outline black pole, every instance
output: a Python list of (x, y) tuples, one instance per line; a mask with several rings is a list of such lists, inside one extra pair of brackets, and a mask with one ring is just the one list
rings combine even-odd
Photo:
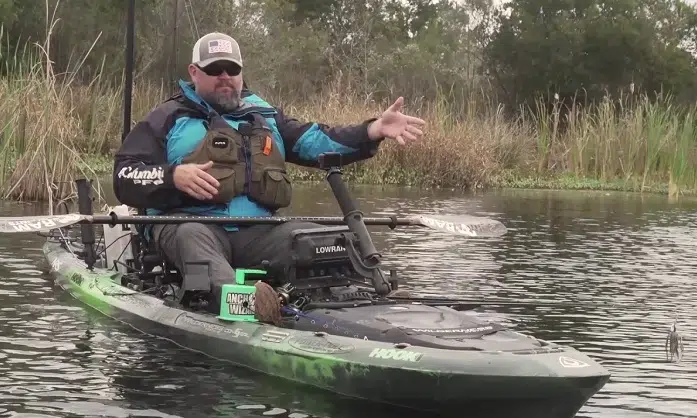
[(178, 16), (179, 12), (178, 8), (180, 0), (174, 0), (173, 32), (172, 37), (172, 46), (170, 67), (169, 78), (168, 82), (171, 86), (170, 93), (174, 94), (176, 83), (176, 79), (178, 70), (178, 41), (177, 37), (178, 33)]
[[(124, 107), (122, 141), (123, 142), (130, 131), (131, 123), (131, 116), (133, 80), (135, 61), (135, 10), (136, 4), (135, 0), (129, 0), (127, 19), (127, 30), (125, 60), (125, 68)], [(137, 270), (141, 269), (142, 264), (140, 261), (143, 251), (139, 239), (131, 240), (131, 246), (134, 256), (134, 265)], [(140, 238), (143, 238), (143, 230), (142, 226), (136, 226)], [(143, 216), (146, 212), (141, 209), (137, 212)]]
[(135, 40), (135, 0), (129, 0), (127, 22), (125, 63), (125, 68), (124, 105), (123, 125), (122, 142), (130, 131), (131, 119), (132, 91), (133, 85), (133, 78), (135, 55), (135, 50), (134, 46)]
[[(81, 240), (84, 246), (85, 256), (84, 260), (89, 270), (92, 270), (96, 261), (95, 240), (94, 226), (90, 224), (81, 224)], [(76, 180), (78, 200), (79, 213), (85, 215), (93, 215), (92, 205), (93, 201), (91, 181), (82, 178)]]

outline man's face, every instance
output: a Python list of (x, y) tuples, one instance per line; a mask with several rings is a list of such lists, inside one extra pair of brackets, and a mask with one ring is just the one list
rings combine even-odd
[(205, 100), (212, 105), (216, 105), (226, 112), (232, 111), (238, 108), (241, 103), (241, 92), (243, 84), (243, 80), (240, 67), (232, 62), (221, 60), (212, 63), (205, 67), (201, 68), (194, 64), (189, 64), (189, 73), (194, 84), (197, 93)]

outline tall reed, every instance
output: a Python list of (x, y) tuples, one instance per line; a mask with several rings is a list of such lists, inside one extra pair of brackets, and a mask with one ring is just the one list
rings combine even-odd
[[(616, 100), (607, 97), (599, 103), (584, 107), (576, 106), (566, 109), (556, 108), (550, 113), (543, 113), (537, 118), (544, 121), (559, 119), (562, 112), (564, 130), (558, 133), (557, 146), (552, 152), (552, 166), (556, 167), (556, 172), (571, 173), (577, 176), (598, 179), (604, 182), (622, 182), (626, 189), (639, 191), (668, 188), (671, 195), (697, 192), (695, 178), (696, 171), (695, 146), (697, 142), (695, 135), (695, 109), (676, 106), (669, 97), (658, 97), (651, 100), (647, 95), (622, 97)], [(537, 132), (546, 132), (546, 122), (537, 122)], [(546, 171), (542, 168), (538, 173)]]
[[(75, 196), (74, 179), (78, 176), (94, 179), (98, 176), (84, 157), (96, 154), (111, 154), (120, 139), (122, 103), (122, 88), (112, 88), (102, 79), (100, 71), (89, 84), (79, 84), (75, 79), (84, 58), (76, 63), (73, 70), (59, 74), (55, 73), (50, 58), (50, 43), (54, 20), (48, 27), (46, 39), (43, 44), (27, 44), (6, 50), (15, 51), (15, 56), (4, 57), (6, 76), (0, 78), (0, 168), (0, 199), (48, 201), (51, 208), (54, 201)], [(134, 117), (141, 117), (154, 101), (163, 95), (162, 87), (149, 84), (134, 97)], [(4, 32), (0, 30), (0, 42), (10, 42), (3, 38)]]

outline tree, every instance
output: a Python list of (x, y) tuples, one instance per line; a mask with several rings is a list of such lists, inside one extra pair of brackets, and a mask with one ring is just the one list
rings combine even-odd
[(694, 58), (685, 46), (694, 46), (695, 10), (680, 0), (512, 0), (505, 9), (497, 12), (495, 18), (497, 27), (486, 49), (487, 68), (511, 104), (531, 101), (542, 95), (550, 97), (557, 93), (562, 99), (595, 100), (606, 94), (614, 94), (633, 83), (636, 88), (648, 92), (669, 91), (675, 94), (693, 96), (696, 90), (697, 73)]

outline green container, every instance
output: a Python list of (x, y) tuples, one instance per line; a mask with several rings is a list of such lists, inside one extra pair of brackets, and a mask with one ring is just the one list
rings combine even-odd
[(264, 275), (267, 273), (263, 270), (249, 269), (237, 269), (235, 276), (235, 284), (227, 284), (222, 286), (220, 309), (220, 314), (217, 319), (228, 321), (238, 321), (257, 322), (254, 312), (256, 286), (247, 284), (247, 275)]

